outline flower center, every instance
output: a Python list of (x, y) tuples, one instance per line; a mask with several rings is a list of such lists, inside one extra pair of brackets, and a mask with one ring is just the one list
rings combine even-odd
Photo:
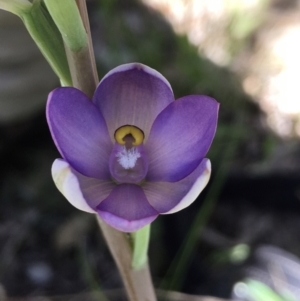
[(144, 133), (138, 128), (134, 126), (129, 125), (125, 125), (116, 130), (114, 137), (115, 137), (116, 142), (110, 156), (109, 163), (110, 172), (112, 176), (117, 182), (124, 183), (138, 183), (142, 181), (145, 177), (147, 173), (148, 169), (148, 160), (144, 148), (143, 144), (144, 138)]
[(120, 152), (117, 153), (116, 156), (118, 159), (119, 164), (125, 169), (130, 169), (135, 167), (137, 159), (141, 157), (141, 155), (135, 147), (130, 148), (124, 147), (123, 147)]
[(116, 142), (122, 145), (127, 145), (125, 144), (131, 142), (133, 146), (137, 146), (143, 143), (144, 139), (144, 134), (142, 130), (141, 130), (137, 127), (130, 125), (126, 125), (121, 127), (116, 130), (114, 135)]

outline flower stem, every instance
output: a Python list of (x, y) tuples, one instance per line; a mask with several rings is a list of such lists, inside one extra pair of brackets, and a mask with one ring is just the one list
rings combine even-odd
[(93, 46), (92, 42), (90, 26), (88, 14), (85, 0), (76, 0), (76, 1), (79, 11), (81, 17), (87, 34), (88, 41), (88, 45), (90, 56), (91, 63), (92, 67), (93, 76), (95, 81), (96, 81), (96, 85), (98, 84), (99, 80), (97, 71), (95, 58)]
[(71, 75), (73, 83), (73, 86), (84, 92), (87, 96), (91, 99), (95, 91), (96, 82), (93, 75), (92, 67), (90, 59), (90, 53), (87, 46), (79, 51), (74, 52), (66, 47), (66, 51), (67, 57), (69, 63)]
[[(119, 231), (111, 227), (105, 223), (97, 216), (98, 223), (112, 255), (120, 272), (128, 297), (130, 301), (156, 301), (156, 299), (146, 255), (145, 247), (143, 248), (139, 247), (138, 256), (133, 254), (132, 243), (129, 236), (125, 233)], [(94, 93), (98, 79), (93, 51), (88, 18), (85, 0), (76, 0), (84, 26), (88, 37), (84, 55), (77, 51), (69, 53), (68, 56), (72, 55), (69, 59), (70, 68), (73, 81), (76, 82), (79, 88), (90, 96)], [(145, 234), (143, 246), (148, 245), (149, 235), (150, 226), (137, 235)], [(81, 76), (76, 73), (86, 70), (89, 73), (87, 77)], [(136, 261), (137, 264), (138, 269), (132, 268)], [(93, 79), (89, 82), (87, 81), (88, 77)], [(140, 251), (144, 248), (144, 253)], [(72, 67), (73, 62), (76, 66)], [(137, 260), (133, 261), (134, 256)]]
[(137, 269), (132, 268), (132, 259), (133, 259), (131, 243), (125, 233), (116, 230), (105, 223), (98, 217), (98, 222), (113, 257), (116, 263), (123, 280), (127, 293), (128, 297), (130, 301), (156, 301), (156, 298), (152, 283), (151, 277), (148, 265), (146, 261), (141, 268)]

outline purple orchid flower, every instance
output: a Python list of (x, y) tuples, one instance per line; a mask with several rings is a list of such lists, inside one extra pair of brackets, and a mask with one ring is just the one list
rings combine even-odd
[(147, 66), (137, 63), (120, 65), (108, 73), (98, 85), (92, 101), (83, 93), (75, 88), (69, 87), (58, 88), (49, 94), (47, 106), (47, 119), (53, 139), (63, 159), (55, 159), (52, 168), (52, 175), (56, 186), (72, 205), (81, 210), (97, 214), (108, 224), (121, 231), (133, 232), (152, 222), (160, 214), (174, 213), (190, 205), (204, 188), (210, 179), (211, 167), (210, 161), (204, 158), (212, 142), (216, 129), (219, 103), (207, 96), (197, 95), (185, 96), (175, 101), (170, 84), (161, 74)]

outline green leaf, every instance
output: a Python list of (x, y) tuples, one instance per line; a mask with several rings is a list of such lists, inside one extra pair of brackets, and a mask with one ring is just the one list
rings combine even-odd
[(133, 252), (132, 267), (137, 270), (138, 269), (142, 268), (147, 262), (147, 256), (149, 243), (150, 235), (150, 225), (148, 225), (137, 231), (131, 234), (133, 241)]
[(73, 51), (79, 51), (87, 46), (88, 41), (87, 36), (78, 8), (75, 0), (43, 0), (49, 12), (58, 28), (67, 47)]
[(71, 86), (72, 82), (66, 55), (63, 42), (60, 34), (57, 28), (46, 9), (42, 5), (41, 0), (34, 0), (32, 4), (31, 9), (25, 12), (22, 12), (19, 16), (23, 21), (26, 28), (48, 62), (63, 84), (66, 85)]
[(25, 0), (0, 0), (0, 9), (2, 9), (10, 12), (19, 16), (21, 14), (29, 10), (31, 10), (30, 9), (32, 5), (29, 1)]

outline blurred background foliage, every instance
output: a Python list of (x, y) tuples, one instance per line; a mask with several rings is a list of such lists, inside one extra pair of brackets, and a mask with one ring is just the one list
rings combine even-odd
[[(218, 130), (209, 154), (213, 167), (213, 175), (210, 184), (193, 205), (178, 214), (159, 217), (153, 224), (150, 251), (150, 260), (155, 286), (200, 295), (210, 295), (238, 300), (256, 300), (277, 295), (271, 300), (293, 300), (286, 297), (300, 299), (300, 267), (298, 257), (300, 253), (300, 223), (299, 184), (300, 152), (298, 134), (298, 94), (285, 94), (286, 83), (294, 82), (286, 76), (291, 47), (297, 49), (300, 39), (293, 39), (295, 45), (286, 45), (287, 60), (279, 59), (272, 51), (280, 44), (276, 39), (297, 31), (300, 24), (294, 17), (300, 13), (299, 0), (216, 1), (168, 0), (94, 0), (88, 2), (94, 47), (100, 78), (108, 71), (119, 64), (138, 61), (158, 70), (170, 81), (176, 98), (191, 94), (205, 94), (216, 98), (221, 103)], [(44, 116), (44, 108), (47, 95), (59, 83), (16, 17), (0, 11), (0, 37), (3, 42), (0, 46), (0, 155), (1, 161), (0, 180), (0, 279), (1, 291), (11, 297), (53, 296), (70, 294), (75, 298), (85, 292), (115, 289), (121, 286), (120, 278), (99, 233), (93, 216), (76, 211), (56, 190), (50, 175), (51, 164), (59, 155), (51, 140)], [(293, 63), (300, 70), (299, 58), (294, 58)], [(106, 300), (105, 295), (99, 294), (97, 300)], [(258, 286), (261, 293), (255, 295)], [(272, 90), (275, 81), (276, 92)]]

